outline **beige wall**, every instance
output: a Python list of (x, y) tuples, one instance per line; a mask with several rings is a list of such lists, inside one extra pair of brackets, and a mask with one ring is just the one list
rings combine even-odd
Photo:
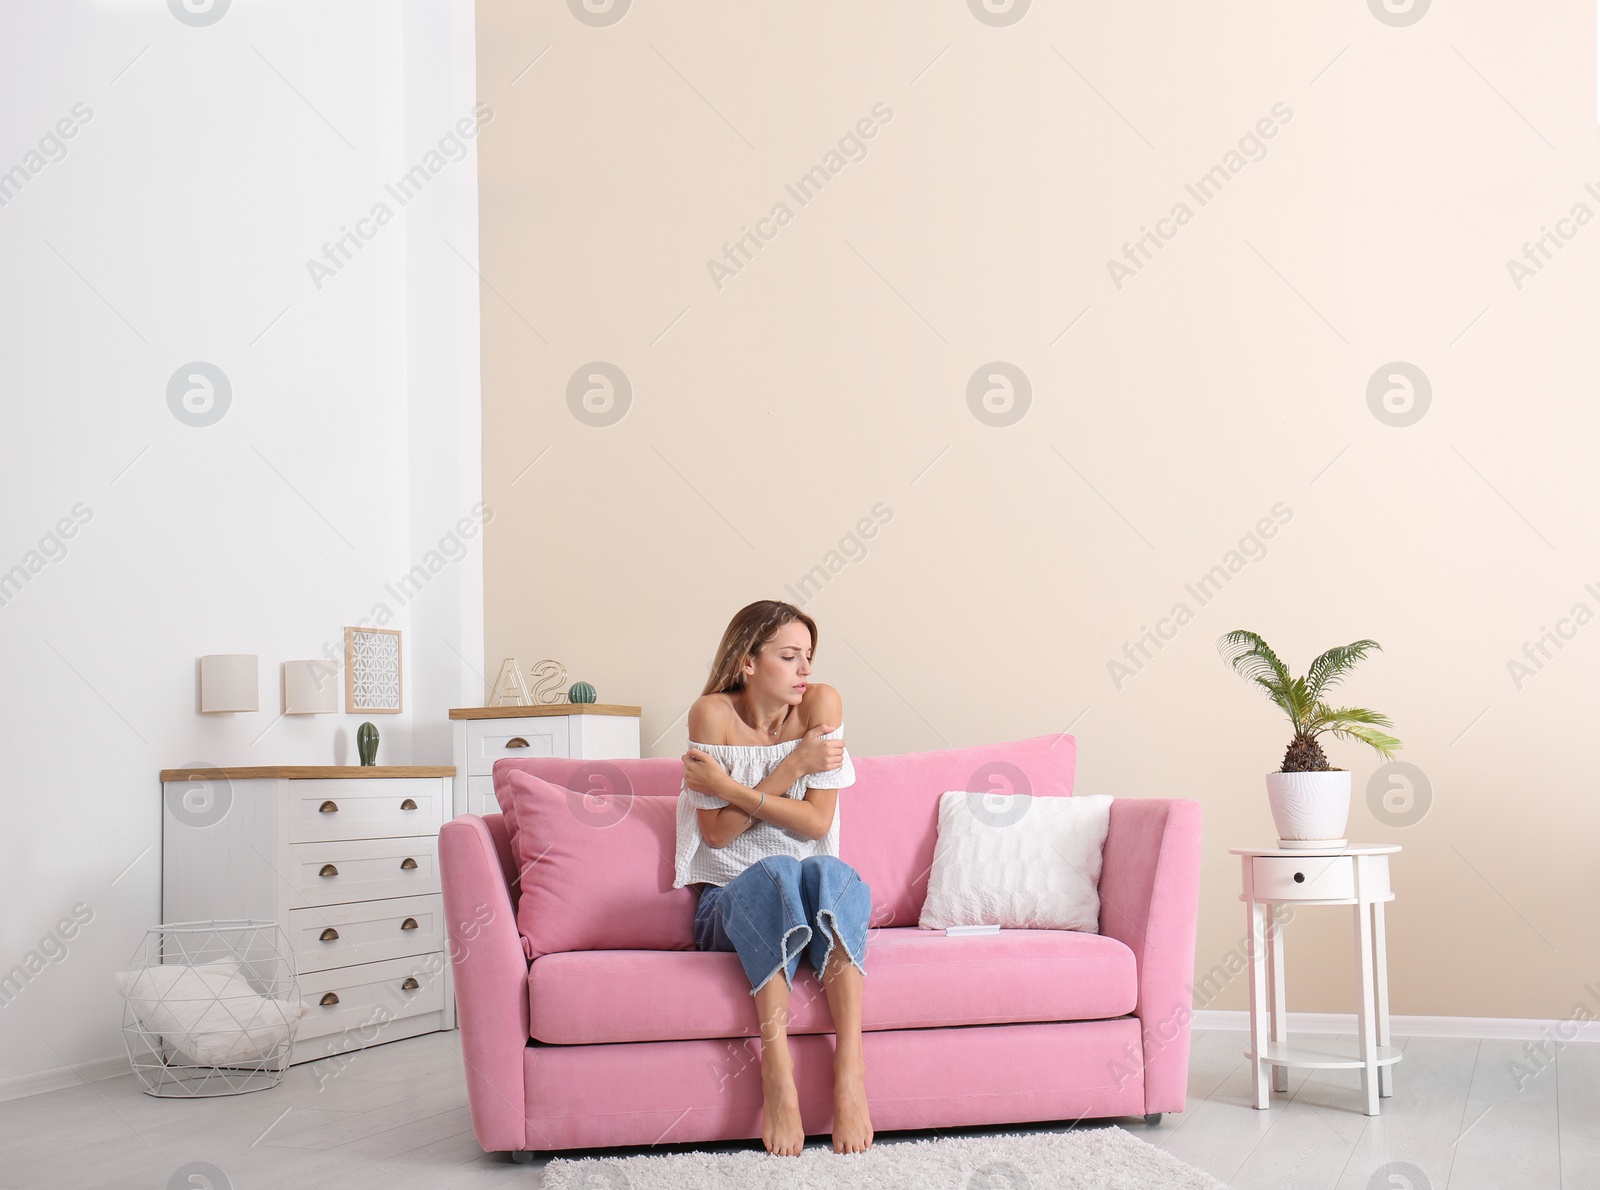
[[(833, 570), (803, 601), (821, 625), (818, 677), (843, 691), (849, 740), (860, 754), (932, 749), (1074, 729), (1084, 792), (1198, 798), (1207, 813), (1198, 970), (1221, 964), (1243, 935), (1234, 847), (1272, 840), (1262, 781), (1288, 740), (1278, 713), (1224, 668), (1212, 644), (1225, 629), (1256, 628), (1299, 666), (1324, 647), (1371, 635), (1386, 647), (1347, 684), (1350, 701), (1387, 711), (1433, 791), (1427, 814), (1408, 827), (1378, 818), (1365, 799), (1373, 755), (1335, 744), (1356, 779), (1355, 838), (1401, 843), (1390, 937), (1393, 1010), (1403, 1014), (1564, 1017), (1600, 977), (1593, 850), (1599, 827), (1593, 748), (1600, 623), (1564, 623), (1573, 638), (1518, 686), (1506, 664), (1580, 603), (1600, 614), (1600, 555), (1594, 541), (1599, 221), (1559, 225), (1573, 238), (1518, 286), (1506, 263), (1580, 204), (1598, 214), (1594, 4), (1569, 0), (1513, 20), (1502, 3), (1437, 3), (1414, 25), (1388, 26), (1361, 3), (1175, 6), (1158, 22), (1141, 6), (1039, 4), (1009, 28), (982, 24), (963, 3), (670, 5), (640, 2), (609, 28), (584, 25), (562, 4), (479, 3), (480, 95), (496, 113), (481, 135), (485, 486), (488, 503), (486, 676), (506, 657), (558, 657), (609, 701), (642, 704), (647, 755), (674, 755), (726, 618), (752, 598), (790, 598), (814, 567)], [(1289, 935), (1293, 1008), (1352, 1011), (1353, 947), (1346, 910), (1303, 910)], [(1368, 407), (1367, 380), (1392, 360), (1416, 365), (1432, 385), (1431, 405), (1413, 425), (1388, 425)], [(1015, 365), (1031, 384), (1031, 405), (1014, 425), (988, 425), (968, 407), (968, 378), (993, 360)], [(614, 425), (592, 426), (568, 409), (568, 378), (597, 359), (626, 374), (632, 405)], [(721, 287), (707, 263), (782, 202), (791, 217)], [(865, 119), (872, 133), (807, 204), (785, 192)], [(1186, 590), (1244, 540), (1237, 573), (1204, 605)], [(1147, 629), (1172, 635), (1131, 677), (1109, 667)], [(1115, 276), (1107, 263), (1157, 227), (1167, 238), (1138, 270)], [(1185, 188), (1219, 165), (1226, 182), (1204, 205)], [(1236, 979), (1203, 1005), (1241, 1008), (1246, 990)], [(1184, 202), (1192, 219), (1158, 225)]]

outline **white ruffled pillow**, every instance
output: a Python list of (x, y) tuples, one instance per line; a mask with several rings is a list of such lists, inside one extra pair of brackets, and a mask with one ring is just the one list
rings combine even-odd
[(940, 797), (935, 856), (918, 926), (932, 929), (993, 923), (1004, 927), (1098, 932), (1099, 904), (1098, 887), (1112, 799), (1110, 795), (1068, 796), (999, 795), (951, 790)]
[(117, 990), (127, 999), (136, 1018), (148, 1032), (161, 1035), (183, 1055), (202, 1066), (220, 1066), (266, 1059), (275, 1047), (290, 1037), (297, 1022), (310, 1008), (305, 1002), (273, 999), (259, 994), (241, 973), (238, 961), (190, 966), (169, 964), (113, 974)]

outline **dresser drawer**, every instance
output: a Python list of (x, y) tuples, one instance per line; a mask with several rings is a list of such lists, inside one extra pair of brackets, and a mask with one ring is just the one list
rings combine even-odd
[(469, 721), (467, 727), (467, 774), (490, 774), (496, 761), (507, 758), (550, 757), (566, 757), (568, 753), (568, 722), (565, 715), (516, 719), (490, 719)]
[(445, 783), (438, 779), (395, 779), (380, 778), (359, 780), (299, 780), (287, 783), (290, 799), (289, 841), (297, 842), (436, 834), (443, 820)]
[(311, 1007), (299, 1023), (297, 1040), (350, 1030), (356, 1035), (353, 1044), (362, 1044), (360, 1030), (373, 1030), (388, 1021), (443, 1009), (445, 977), (442, 953), (332, 969), (300, 976), (300, 996)]
[(431, 895), (290, 910), (288, 930), (290, 944), (295, 953), (298, 971), (303, 973), (441, 951), (445, 948), (441, 895)]
[(502, 812), (495, 794), (492, 775), (474, 775), (465, 779), (466, 795), (463, 812), (482, 816)]
[(290, 867), (284, 874), (298, 897), (292, 898), (291, 905), (328, 905), (387, 898), (433, 894), (441, 891), (437, 860), (437, 835), (420, 837), (289, 844)]
[(1353, 900), (1355, 896), (1354, 863), (1351, 857), (1310, 856), (1302, 857), (1257, 857), (1252, 858), (1252, 875), (1255, 900)]

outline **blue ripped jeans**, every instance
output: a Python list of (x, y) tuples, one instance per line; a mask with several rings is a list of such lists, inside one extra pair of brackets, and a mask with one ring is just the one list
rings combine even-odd
[(843, 941), (848, 957), (863, 974), (867, 932), (871, 907), (870, 889), (851, 866), (834, 856), (809, 856), (802, 860), (783, 855), (767, 857), (750, 865), (725, 886), (706, 885), (696, 907), (693, 929), (697, 951), (736, 951), (750, 983), (752, 996), (781, 968), (791, 989), (802, 952), (806, 954), (820, 979), (836, 939)]

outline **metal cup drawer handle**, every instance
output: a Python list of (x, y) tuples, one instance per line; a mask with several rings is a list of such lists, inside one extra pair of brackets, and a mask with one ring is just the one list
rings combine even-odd
[(330, 927), (323, 930), (318, 940), (325, 942), (339, 940), (340, 935), (335, 928)]
[(334, 877), (339, 874), (338, 870), (333, 863), (328, 863), (323, 865), (319, 872), (319, 876), (324, 877)]
[(408, 857), (401, 862), (400, 866), (402, 870), (409, 870), (418, 868), (417, 862), (414, 858)]
[(334, 813), (338, 811), (339, 807), (335, 801), (330, 799), (323, 801), (319, 807), (319, 813)]
[(403, 811), (414, 811), (418, 809), (418, 805), (413, 799), (408, 797), (401, 804), (400, 809)]
[(518, 748), (526, 748), (530, 746), (528, 742), (524, 737), (518, 736), (507, 740), (505, 746), (507, 749)]
[(331, 1006), (338, 1005), (340, 1001), (336, 993), (332, 992), (328, 992), (322, 996), (319, 1002), (319, 1006)]
[(417, 920), (413, 917), (407, 917), (401, 924), (400, 929), (403, 931), (415, 930), (419, 928)]
[(417, 980), (413, 977), (408, 977), (401, 985), (402, 990), (417, 990), (420, 986)]

